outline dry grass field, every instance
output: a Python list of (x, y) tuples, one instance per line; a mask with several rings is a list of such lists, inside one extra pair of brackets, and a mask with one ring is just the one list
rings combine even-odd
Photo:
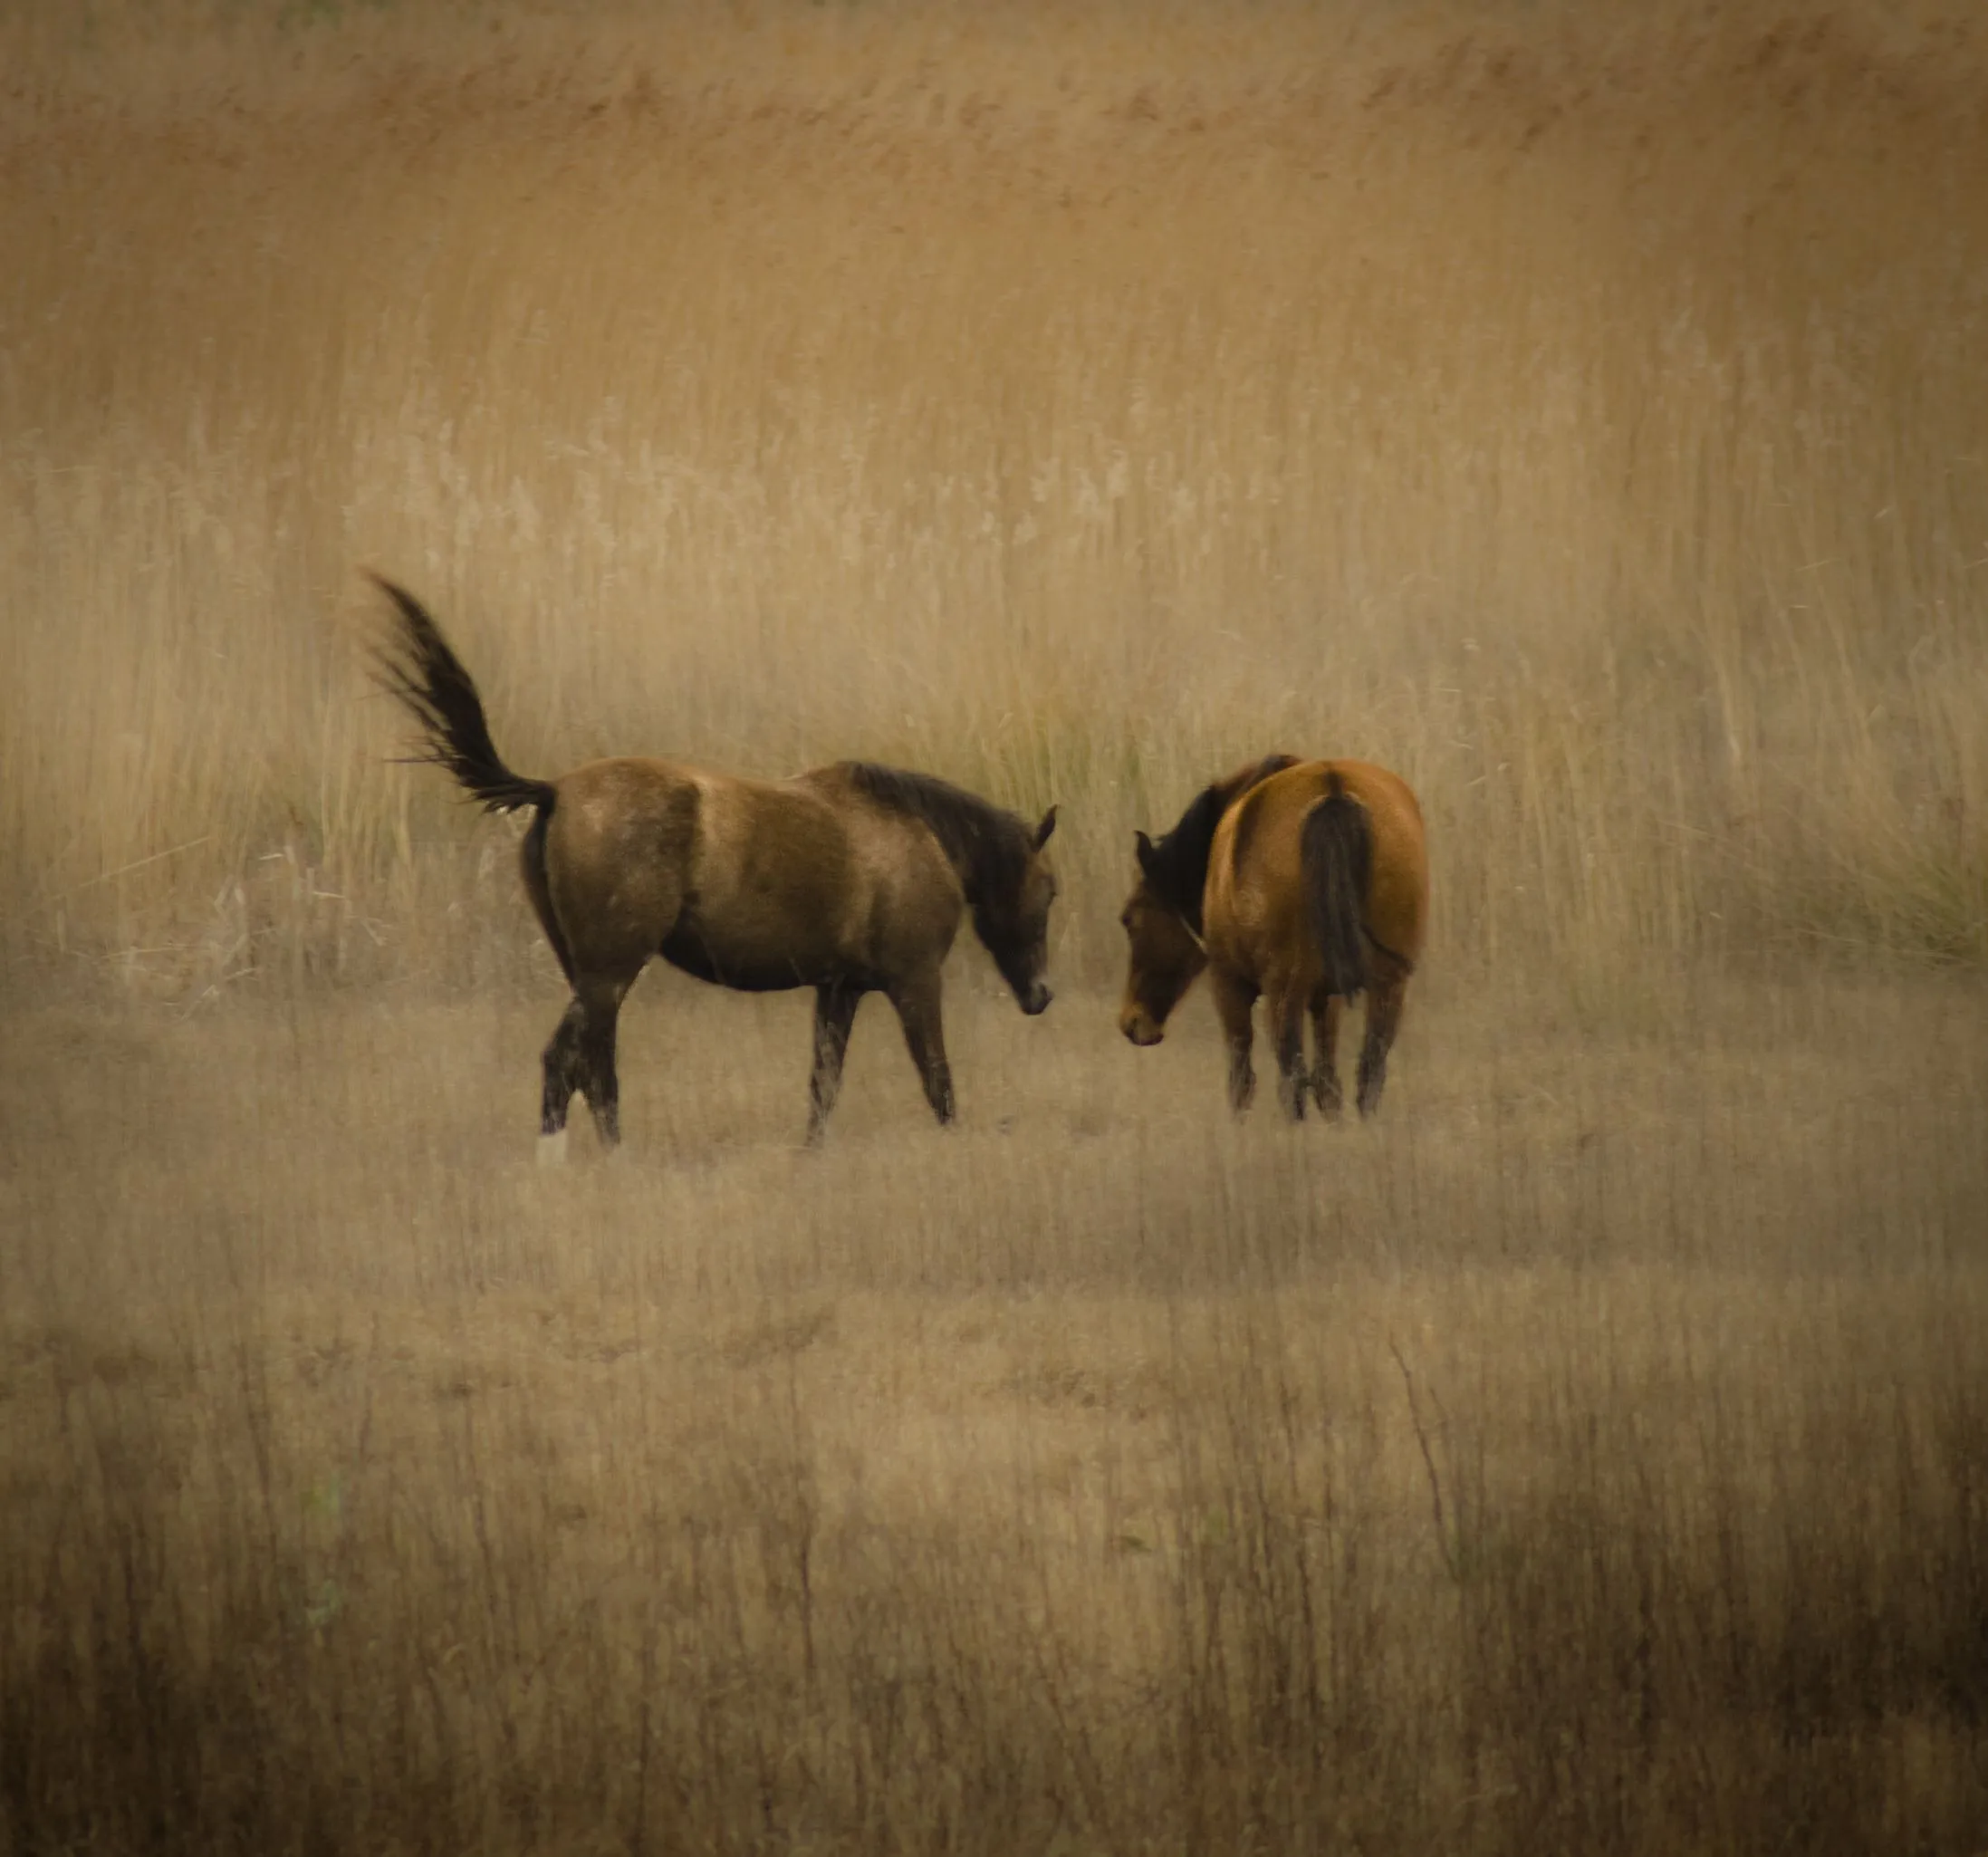
[[(153, 5), (21, 0), (0, 22), (0, 1852), (1988, 1852), (1988, 36), (1958, 5), (1204, 4)], [(808, 1005), (645, 977), (625, 1018), (623, 1150), (533, 1166), (536, 1058), (562, 992), (515, 885), (512, 837), (391, 756), (401, 726), (364, 680), (372, 565), (429, 599), (482, 681), (505, 757), (533, 775), (625, 749), (770, 775), (852, 754), (929, 768), (1023, 811), (1061, 803), (1054, 1007), (1025, 1022), (972, 947), (948, 980), (960, 1127), (933, 1129), (887, 1012), (866, 1008), (825, 1151), (803, 1154)], [(1407, 775), (1429, 815), (1436, 914), (1381, 1118), (1367, 1127), (1229, 1121), (1207, 1007), (1140, 1054), (1111, 1025), (1129, 842), (1234, 762), (1273, 748), (1366, 755)]]

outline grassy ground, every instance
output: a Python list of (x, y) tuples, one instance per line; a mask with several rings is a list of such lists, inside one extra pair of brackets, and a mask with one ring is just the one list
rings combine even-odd
[[(0, 1850), (1959, 1852), (1988, 1848), (1988, 614), (1980, 29), (1935, 7), (65, 7), (32, 0), (0, 25)], [(450, 808), (435, 776), (388, 765), (399, 726), (363, 684), (368, 563), (431, 599), (484, 684), (507, 758), (534, 775), (625, 748), (769, 774), (851, 753), (918, 765), (1061, 819), (1052, 1013), (1024, 1022), (970, 948), (947, 982), (962, 1127), (934, 1131), (887, 1013), (866, 1009), (826, 1152), (803, 1155), (807, 1006), (645, 978), (623, 1030), (625, 1150), (547, 1175), (531, 1166), (536, 1054), (560, 1002), (497, 825)], [(1230, 1124), (1206, 1006), (1143, 1054), (1111, 1029), (1128, 844), (1223, 767), (1273, 748), (1369, 755), (1410, 776), (1431, 820), (1436, 932), (1377, 1125)]]
[(800, 1005), (658, 985), (626, 1036), (629, 1144), (616, 1161), (546, 1175), (530, 1160), (531, 1066), (543, 1010), (310, 1005), (180, 1024), (49, 1012), (16, 1025), (0, 1107), (32, 1159), (7, 1171), (3, 1814), (14, 1847), (1183, 1850), (1968, 1850), (1988, 1823), (1988, 1605), (1982, 1044), (1955, 1035), (1950, 996), (1891, 988), (1725, 996), (1657, 1036), (1523, 1025), (1455, 999), (1409, 1043), (1382, 1123), (1336, 1132), (1225, 1121), (1212, 1025), (1156, 1054), (1112, 1048), (1102, 1001), (1063, 1001), (1040, 1023), (969, 990), (956, 1013), (965, 1125), (952, 1136), (921, 1125), (915, 1081), (883, 1015), (860, 1028), (842, 1118), (822, 1155), (800, 1152), (806, 1029)]

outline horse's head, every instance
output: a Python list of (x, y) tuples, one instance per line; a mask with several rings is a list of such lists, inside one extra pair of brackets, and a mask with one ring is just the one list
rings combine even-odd
[(1150, 1046), (1161, 1042), (1167, 1018), (1207, 963), (1203, 943), (1175, 905), (1164, 900), (1155, 883), (1155, 846), (1142, 831), (1135, 839), (1142, 875), (1120, 915), (1128, 940), (1128, 975), (1119, 1021), (1123, 1034), (1137, 1046)]
[(1009, 882), (1004, 881), (992, 893), (983, 891), (975, 900), (973, 914), (975, 929), (1024, 1013), (1032, 1015), (1042, 1013), (1054, 996), (1043, 978), (1048, 961), (1048, 924), (1051, 907), (1057, 892), (1056, 880), (1043, 850), (1055, 826), (1057, 808), (1052, 805), (1029, 838), (1026, 854)]

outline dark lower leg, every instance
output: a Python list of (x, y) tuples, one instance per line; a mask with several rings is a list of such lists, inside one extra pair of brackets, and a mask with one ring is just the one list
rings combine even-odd
[(891, 996), (900, 1019), (908, 1048), (918, 1070), (927, 1101), (941, 1126), (948, 1124), (955, 1119), (956, 1108), (950, 1070), (944, 1045), (938, 979), (936, 974), (910, 984)]
[(1210, 983), (1224, 1034), (1228, 1055), (1228, 1094), (1232, 1112), (1240, 1115), (1247, 1110), (1253, 1097), (1254, 1079), (1252, 1057), (1253, 1033), (1252, 1017), (1256, 994), (1244, 981), (1218, 972)]
[(1385, 1084), (1388, 1056), (1397, 1032), (1405, 1000), (1406, 980), (1390, 976), (1369, 991), (1364, 1040), (1358, 1072), (1358, 1107), (1362, 1117), (1371, 1116), (1378, 1109)]
[(580, 1085), (580, 1042), (586, 1012), (577, 996), (569, 1004), (542, 1055), (543, 1081), (541, 1135), (556, 1136), (565, 1130), (571, 1096)]
[(619, 1144), (619, 1093), (616, 1058), (619, 999), (592, 1004), (581, 1036), (581, 1084), (591, 1108), (602, 1147), (611, 1148)]
[(826, 1121), (839, 1096), (849, 1039), (860, 995), (853, 990), (824, 986), (817, 988), (813, 1043), (813, 1062), (810, 1090), (811, 1104), (806, 1140), (811, 1147), (820, 1144)]
[(1304, 1047), (1304, 1013), (1299, 1001), (1278, 1002), (1274, 1021), (1280, 1098), (1289, 1120), (1301, 1122), (1311, 1082), (1306, 1071)]
[(1337, 1121), (1342, 1112), (1342, 1092), (1337, 1067), (1337, 1044), (1344, 1002), (1338, 996), (1329, 996), (1313, 1007), (1312, 1019), (1315, 1051), (1311, 1082), (1313, 1096), (1322, 1114), (1329, 1120)]

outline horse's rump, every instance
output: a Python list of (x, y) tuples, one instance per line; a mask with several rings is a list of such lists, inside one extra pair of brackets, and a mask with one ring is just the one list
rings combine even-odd
[(1410, 972), (1421, 949), (1426, 901), (1426, 865), (1419, 810), (1406, 783), (1384, 769), (1351, 760), (1297, 763), (1249, 788), (1226, 813), (1213, 852), (1206, 890), (1210, 946), (1254, 949), (1248, 965), (1268, 962), (1282, 967), (1304, 947), (1315, 959), (1324, 994), (1351, 999), (1373, 984), (1372, 957), (1377, 952)]
[[(1137, 1046), (1159, 1044), (1168, 1017), (1200, 973), (1207, 972), (1228, 1050), (1230, 1105), (1240, 1114), (1253, 1097), (1253, 1013), (1260, 998), (1270, 1015), (1286, 1113), (1301, 1121), (1308, 1096), (1330, 1117), (1339, 1114), (1342, 1100), (1335, 1056), (1343, 1001), (1367, 996), (1357, 1102), (1363, 1116), (1378, 1109), (1406, 990), (1421, 949), (1426, 914), (1427, 867), (1420, 810), (1407, 784), (1385, 769), (1358, 761), (1298, 762), (1273, 755), (1203, 790), (1172, 832), (1157, 841), (1134, 834), (1140, 877), (1119, 918), (1129, 942), (1119, 1028)], [(1307, 1066), (1305, 1023), (1309, 1016), (1317, 1063)]]
[(520, 867), (529, 900), (570, 986), (575, 983), (576, 972), (571, 947), (552, 900), (545, 849), (547, 821), (551, 809), (551, 802), (536, 810), (520, 846)]

